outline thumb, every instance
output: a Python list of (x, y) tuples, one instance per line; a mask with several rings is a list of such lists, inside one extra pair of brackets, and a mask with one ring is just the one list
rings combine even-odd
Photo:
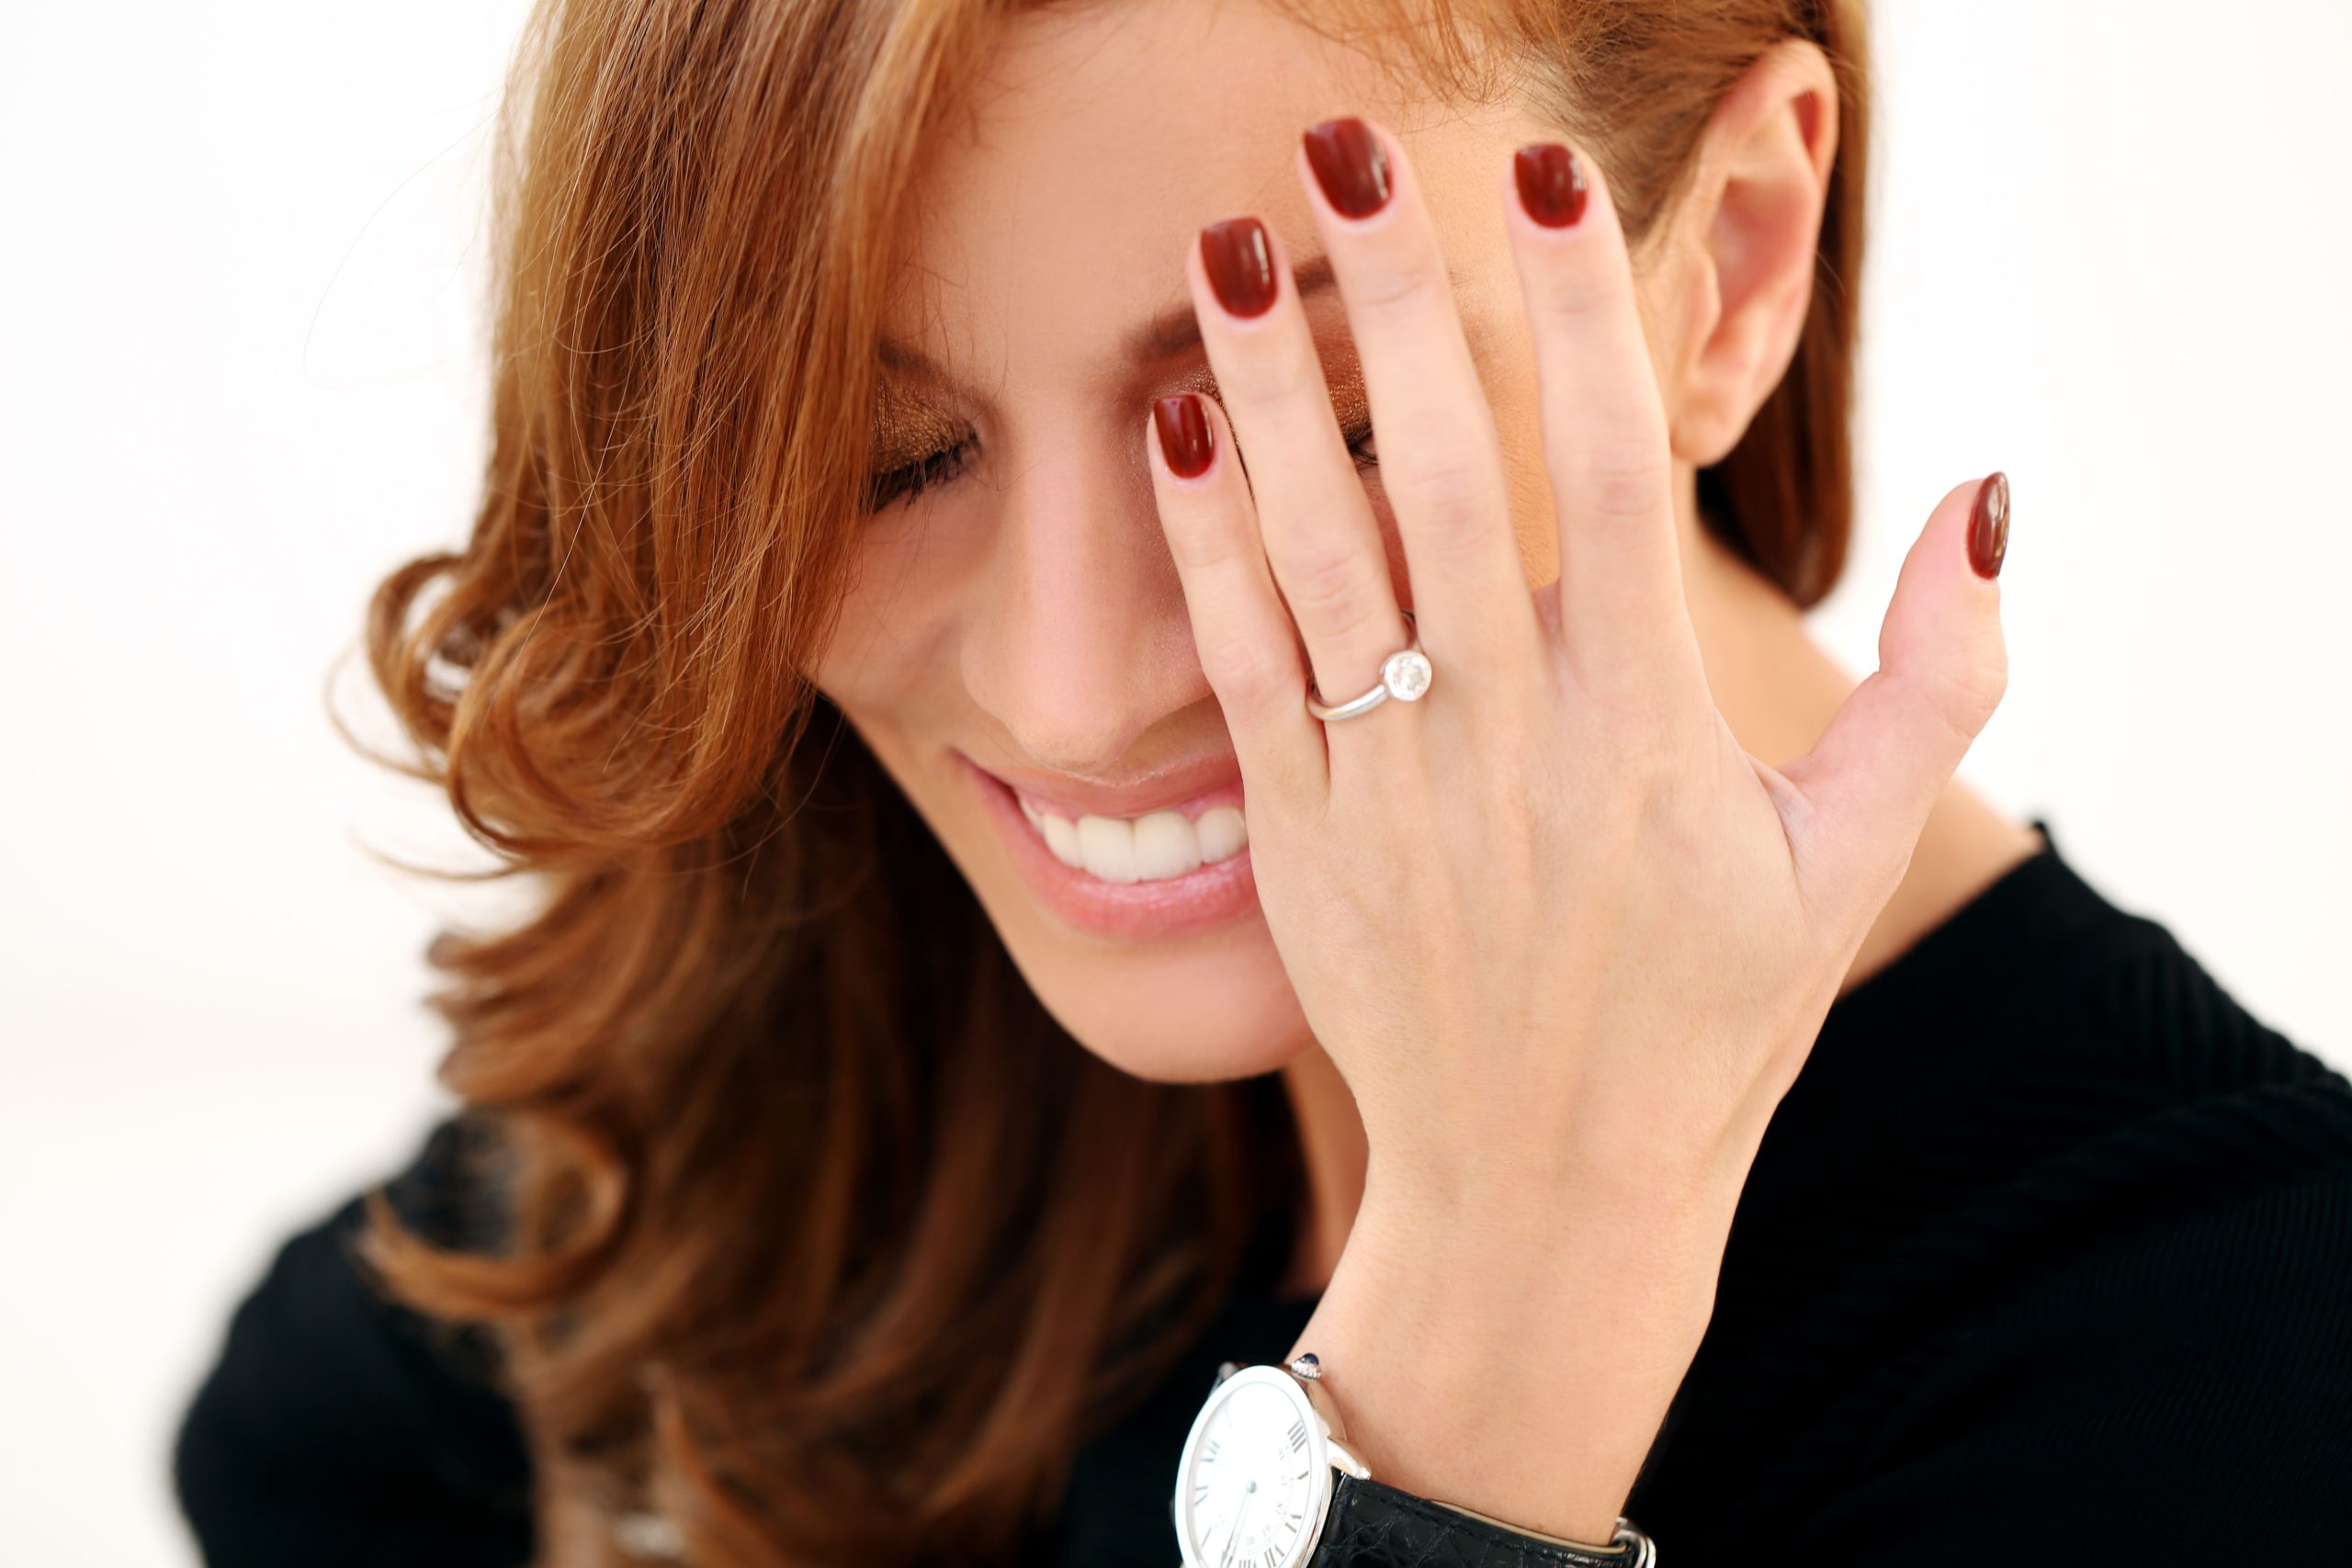
[(1906, 557), (1879, 637), (1880, 667), (1850, 694), (1810, 753), (1781, 772), (1806, 803), (1791, 832), (1809, 897), (1818, 908), (1844, 908), (1858, 897), (1871, 901), (1857, 915), (1873, 916), (1901, 878), (1933, 804), (2002, 697), (2007, 681), (1997, 581), (2007, 545), (2010, 498), (2005, 473), (1957, 487), (1940, 502)]

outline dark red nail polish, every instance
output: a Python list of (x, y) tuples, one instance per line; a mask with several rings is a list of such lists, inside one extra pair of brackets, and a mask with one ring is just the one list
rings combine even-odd
[(1197, 394), (1187, 392), (1156, 400), (1153, 406), (1154, 422), (1164, 457), (1171, 471), (1181, 478), (1195, 478), (1206, 470), (1214, 456), (1212, 433)]
[(1568, 147), (1558, 142), (1532, 143), (1517, 150), (1513, 170), (1522, 207), (1532, 220), (1547, 227), (1563, 228), (1576, 224), (1585, 210), (1588, 186), (1581, 164)]
[(1972, 568), (1984, 579), (1997, 578), (2005, 557), (2009, 524), (2009, 488), (2005, 473), (1996, 470), (1980, 485), (1973, 507), (1967, 541)]
[(1390, 196), (1387, 158), (1380, 141), (1362, 119), (1351, 117), (1325, 120), (1304, 132), (1303, 141), (1310, 166), (1329, 202), (1346, 218), (1359, 219), (1370, 216), (1386, 204)]
[(1262, 225), (1253, 217), (1239, 217), (1209, 224), (1201, 231), (1200, 244), (1205, 272), (1219, 302), (1229, 314), (1246, 318), (1260, 315), (1272, 306), (1278, 293), (1272, 265), (1271, 246)]

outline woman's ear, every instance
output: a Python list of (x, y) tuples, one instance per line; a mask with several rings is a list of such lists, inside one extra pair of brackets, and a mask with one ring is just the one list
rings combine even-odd
[(1675, 268), (1682, 327), (1667, 393), (1674, 451), (1701, 468), (1726, 457), (1788, 368), (1813, 295), (1819, 234), (1838, 136), (1837, 82), (1826, 54), (1810, 40), (1792, 39), (1777, 45), (1750, 65), (1720, 101), (1702, 133), (1693, 180), (1676, 222), (1685, 264)]

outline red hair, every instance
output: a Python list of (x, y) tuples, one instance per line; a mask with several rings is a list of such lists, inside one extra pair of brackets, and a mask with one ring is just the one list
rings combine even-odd
[[(435, 1005), (453, 1032), (442, 1078), (500, 1137), (512, 1235), (494, 1254), (432, 1249), (377, 1204), (369, 1255), (395, 1289), (425, 1312), (495, 1325), (538, 1477), (544, 1561), (615, 1562), (611, 1520), (648, 1507), (675, 1522), (699, 1563), (753, 1565), (1001, 1561), (1057, 1502), (1074, 1448), (1148, 1390), (1230, 1291), (1260, 1204), (1299, 1201), (1295, 1139), (1276, 1080), (1183, 1088), (1130, 1079), (1069, 1040), (1029, 992), (957, 871), (808, 673), (840, 605), (868, 464), (881, 312), (922, 149), (1007, 7), (979, 0), (541, 0), (509, 83), (497, 172), (493, 447), (470, 539), (395, 570), (376, 592), (366, 638), (372, 669), (418, 754), (392, 764), (440, 784), (467, 829), (545, 896), (512, 930), (436, 940)], [(1851, 509), (1849, 433), (1867, 122), (1860, 7), (1836, 0), (1466, 0), (1455, 6), (1349, 6), (1345, 19), (1454, 93), (1518, 90), (1605, 164), (1636, 247), (1674, 199), (1713, 107), (1750, 62), (1785, 37), (1818, 41), (1838, 73), (1841, 132), (1812, 307), (1792, 370), (1733, 454), (1703, 476), (1709, 524), (1802, 604), (1819, 598), (1839, 570)]]

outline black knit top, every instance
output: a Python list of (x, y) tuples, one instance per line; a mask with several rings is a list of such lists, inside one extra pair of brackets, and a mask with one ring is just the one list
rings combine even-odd
[[(1711, 1326), (1626, 1508), (1658, 1544), (1660, 1564), (1737, 1563), (2352, 1563), (2352, 1086), (2246, 1014), (2158, 925), (2117, 910), (2052, 848), (2022, 863), (1833, 1007), (1811, 1058), (1772, 1122), (1737, 1209)], [(186, 1417), (175, 1460), (181, 1505), (213, 1565), (523, 1564), (530, 1554), (529, 1463), (483, 1359), (379, 1299), (349, 1261), (356, 1201), (289, 1240), (234, 1318), (222, 1353)], [(1180, 1445), (1221, 1360), (1279, 1360), (1304, 1327), (1314, 1302), (1276, 1292), (1291, 1238), (1277, 1226), (1261, 1237), (1225, 1315), (1144, 1405), (1078, 1453), (1062, 1514), (1027, 1562), (1167, 1568), (1177, 1553), (1168, 1506)], [(429, 1206), (456, 1134), (445, 1127), (399, 1187), (408, 1205)]]

